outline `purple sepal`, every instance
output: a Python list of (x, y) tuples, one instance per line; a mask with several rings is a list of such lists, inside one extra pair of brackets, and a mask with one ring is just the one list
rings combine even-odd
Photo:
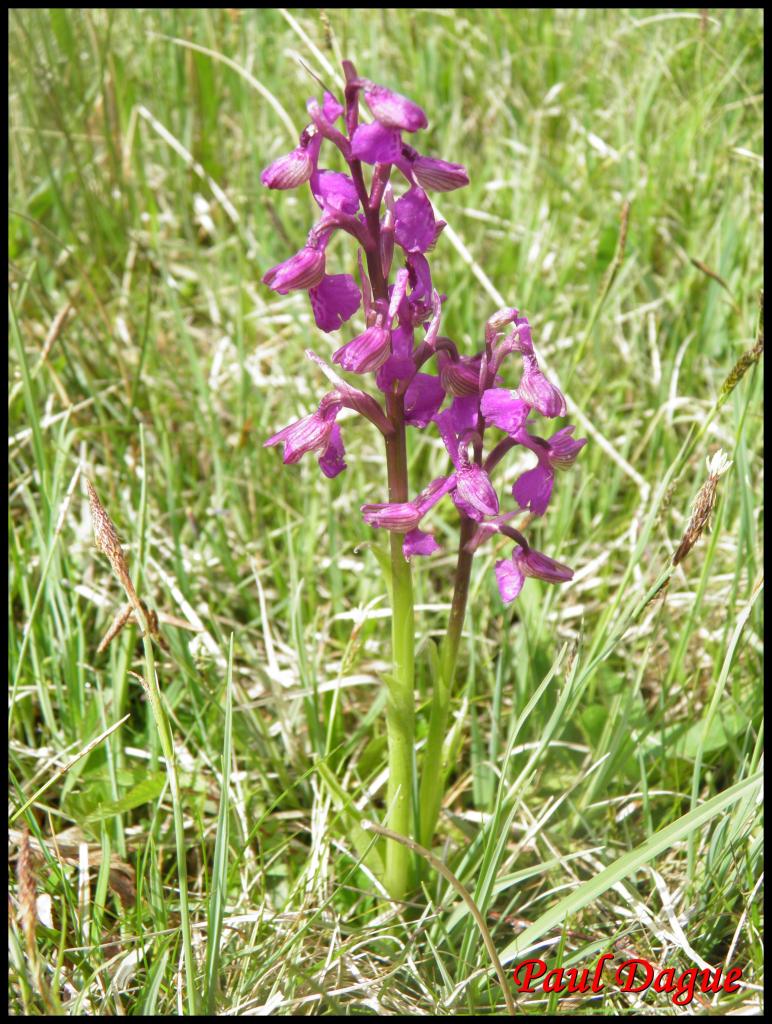
[(454, 503), (462, 514), (478, 523), (483, 523), (484, 515), (479, 510), (466, 501), (459, 494), (457, 490), (454, 490), (451, 496)]
[(345, 112), (343, 107), (333, 94), (325, 91), (323, 100), (322, 109), (324, 116), (331, 125)]
[[(331, 441), (336, 425), (335, 420), (342, 406), (341, 402), (334, 393), (324, 396), (316, 412), (287, 426), (265, 441), (265, 447), (283, 444), (283, 463), (288, 464), (296, 463), (306, 453), (312, 451), (321, 451), (323, 455)], [(340, 443), (339, 432), (336, 439)], [(342, 458), (342, 444), (340, 450)]]
[(421, 509), (413, 502), (406, 502), (402, 503), (384, 503), (366, 504), (361, 507), (363, 518), (369, 525), (378, 528), (383, 528), (393, 532), (408, 533), (416, 529), (423, 515)]
[(263, 185), (272, 189), (286, 190), (295, 188), (309, 180), (314, 170), (314, 160), (307, 146), (299, 146), (287, 154), (277, 159), (261, 172), (260, 179)]
[(412, 167), (415, 176), (422, 188), (442, 192), (447, 192), (469, 185), (469, 178), (466, 169), (461, 165), (434, 158), (418, 155), (413, 162)]
[(517, 396), (548, 418), (552, 418), (566, 415), (566, 405), (564, 397), (558, 388), (551, 384), (538, 367), (534, 356), (525, 354), (523, 358), (524, 366), (523, 374), (517, 390)]
[(587, 438), (577, 439), (570, 437), (575, 429), (574, 425), (570, 425), (557, 431), (549, 440), (549, 460), (554, 467), (562, 469), (569, 468), (575, 461), (579, 452), (587, 442)]
[(497, 495), (486, 472), (479, 466), (473, 463), (468, 464), (460, 466), (457, 473), (457, 493), (466, 503), (484, 515), (496, 515), (500, 509)]
[(280, 294), (287, 294), (292, 291), (308, 289), (317, 285), (322, 281), (325, 271), (325, 253), (323, 249), (307, 246), (282, 263), (268, 270), (262, 278), (263, 283)]
[(552, 583), (561, 583), (570, 581), (574, 574), (571, 568), (532, 548), (526, 551), (521, 548), (515, 553), (514, 558), (521, 567), (525, 575)]
[(428, 122), (424, 111), (416, 104), (405, 97), (382, 86), (366, 81), (363, 83), (365, 99), (374, 117), (384, 126), (414, 132), (427, 127)]
[(333, 356), (333, 361), (339, 364), (348, 371), (358, 373), (366, 373), (377, 369), (388, 359), (390, 352), (390, 331), (383, 327), (374, 325), (337, 350)]

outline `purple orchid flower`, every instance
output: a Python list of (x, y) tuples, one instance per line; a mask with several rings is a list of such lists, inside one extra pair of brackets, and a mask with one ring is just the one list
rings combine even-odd
[(570, 568), (531, 548), (517, 547), (510, 558), (498, 561), (495, 566), (496, 579), (502, 599), (506, 604), (518, 597), (526, 577), (538, 578), (551, 583), (561, 583), (570, 581), (573, 577), (573, 572)]
[(265, 447), (283, 443), (283, 460), (285, 464), (294, 464), (305, 454), (312, 451), (319, 451), (319, 464), (325, 475), (331, 478), (336, 476), (345, 469), (344, 450), (339, 428), (336, 423), (336, 418), (342, 407), (342, 403), (337, 396), (330, 394), (323, 397), (316, 412), (289, 425), (264, 442)]

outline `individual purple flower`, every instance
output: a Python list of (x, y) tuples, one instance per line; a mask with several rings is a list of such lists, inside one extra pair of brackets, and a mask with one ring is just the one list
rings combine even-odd
[(371, 525), (394, 532), (407, 533), (416, 530), (422, 518), (448, 493), (456, 486), (456, 475), (451, 476), (436, 478), (415, 500), (408, 502), (398, 502), (366, 504), (361, 507), (364, 520)]
[(503, 602), (508, 603), (517, 598), (526, 577), (538, 578), (551, 583), (560, 583), (570, 581), (573, 577), (573, 571), (567, 566), (534, 549), (517, 547), (511, 558), (497, 562), (495, 568), (498, 586)]
[(289, 425), (264, 442), (265, 447), (283, 444), (283, 463), (288, 464), (296, 463), (305, 453), (318, 450), (320, 466), (327, 477), (334, 477), (345, 468), (343, 447), (339, 429), (336, 425), (335, 420), (342, 407), (340, 399), (335, 394), (328, 394), (323, 397), (316, 412)]
[(325, 275), (319, 284), (309, 289), (309, 297), (316, 324), (320, 330), (327, 332), (335, 331), (355, 314), (361, 304), (361, 293), (352, 275), (341, 274), (339, 275)]
[(287, 294), (292, 291), (308, 289), (320, 284), (325, 274), (325, 253), (323, 248), (306, 245), (303, 249), (282, 263), (268, 270), (263, 277), (263, 283), (280, 294)]
[(431, 204), (422, 188), (413, 185), (395, 204), (395, 240), (408, 253), (425, 253), (433, 246), (445, 225), (444, 221), (436, 221)]
[(524, 370), (517, 391), (517, 396), (548, 418), (552, 418), (566, 415), (566, 405), (565, 398), (557, 387), (551, 384), (538, 367), (535, 356), (529, 355), (523, 355)]
[(387, 128), (394, 128), (411, 132), (426, 128), (428, 123), (425, 113), (418, 105), (405, 97), (384, 87), (362, 79), (358, 81), (362, 85), (365, 99), (375, 119)]
[(534, 515), (541, 516), (546, 512), (552, 493), (556, 469), (568, 469), (574, 463), (579, 452), (586, 443), (586, 439), (574, 440), (571, 436), (575, 426), (569, 426), (557, 431), (548, 442), (529, 434), (523, 429), (517, 433), (516, 439), (536, 454), (538, 461), (537, 466), (523, 473), (514, 484), (512, 490), (513, 496), (522, 509), (529, 509)]

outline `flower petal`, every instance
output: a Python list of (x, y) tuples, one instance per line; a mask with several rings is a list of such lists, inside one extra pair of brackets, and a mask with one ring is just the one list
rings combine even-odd
[(532, 548), (526, 551), (521, 548), (515, 553), (514, 558), (526, 576), (538, 578), (551, 583), (559, 583), (571, 581), (574, 574), (571, 568)]
[(440, 547), (433, 535), (417, 528), (407, 533), (403, 541), (403, 556), (408, 560), (415, 555), (424, 556), (428, 556), (439, 550)]
[(530, 405), (522, 399), (517, 397), (515, 392), (505, 388), (492, 388), (485, 391), (482, 397), (480, 408), (487, 424), (495, 426), (511, 435), (515, 434), (524, 424), (530, 412)]
[(328, 122), (333, 123), (344, 113), (344, 108), (333, 94), (325, 90), (323, 101), (322, 110), (324, 115)]
[(566, 403), (564, 397), (558, 388), (551, 384), (538, 367), (535, 357), (527, 354), (523, 356), (524, 370), (517, 392), (518, 397), (539, 411), (542, 415), (552, 418), (566, 415)]
[(514, 562), (511, 557), (497, 562), (495, 566), (495, 573), (500, 594), (504, 603), (509, 603), (518, 596), (523, 586), (525, 577), (522, 571)]
[(416, 104), (405, 97), (384, 87), (367, 81), (364, 86), (364, 93), (365, 99), (374, 117), (384, 126), (413, 132), (427, 127), (428, 122), (424, 111)]
[(435, 243), (438, 232), (437, 224), (443, 222), (436, 222), (431, 204), (423, 190), (417, 187), (413, 187), (396, 201), (394, 208), (395, 222), (395, 240), (407, 253), (424, 253)]
[(403, 503), (386, 503), (366, 504), (361, 507), (363, 518), (368, 524), (378, 528), (383, 528), (393, 532), (407, 533), (417, 528), (423, 514), (414, 502), (405, 502)]
[(307, 147), (299, 146), (287, 154), (277, 159), (262, 171), (260, 178), (263, 185), (269, 188), (283, 190), (295, 188), (309, 180), (314, 170), (314, 161)]
[(376, 121), (371, 124), (362, 124), (358, 125), (352, 138), (352, 156), (369, 164), (382, 163), (392, 163), (399, 159), (401, 152), (401, 138), (399, 130), (386, 127)]
[(475, 509), (484, 515), (496, 515), (499, 510), (499, 504), (496, 492), (486, 472), (478, 465), (472, 463), (459, 467), (457, 474), (457, 490), (461, 498)]
[(422, 187), (441, 192), (451, 191), (469, 184), (469, 179), (467, 171), (462, 165), (448, 162), (440, 159), (418, 155), (413, 162), (413, 171), (417, 180)]
[(345, 322), (351, 318), (360, 306), (361, 294), (353, 276), (348, 274), (325, 275), (320, 283), (309, 290), (309, 296), (315, 321), (320, 330), (331, 332), (336, 330)]
[(329, 170), (321, 170), (311, 176), (311, 186), (314, 197), (322, 210), (328, 212), (339, 212), (351, 215), (355, 214), (359, 210), (360, 202), (354, 181), (346, 174)]
[(546, 512), (551, 496), (554, 480), (554, 473), (550, 466), (541, 463), (534, 468), (522, 474), (514, 484), (512, 490), (513, 496), (522, 509), (529, 509), (535, 516), (542, 516)]
[(405, 422), (418, 428), (424, 428), (436, 415), (445, 397), (445, 391), (439, 378), (429, 374), (417, 373), (406, 390), (404, 397)]
[(570, 467), (575, 461), (579, 452), (587, 442), (587, 438), (573, 439), (571, 436), (575, 428), (572, 424), (556, 432), (548, 441), (549, 449), (549, 461), (556, 468), (565, 469)]
[(304, 290), (318, 285), (324, 277), (325, 269), (325, 254), (323, 249), (306, 246), (288, 260), (268, 270), (264, 275), (262, 281), (269, 287), (280, 294), (286, 294), (294, 290)]
[(330, 434), (328, 445), (318, 459), (319, 466), (326, 477), (333, 478), (347, 468), (344, 457), (345, 451), (339, 426), (335, 423)]
[(333, 356), (333, 361), (340, 364), (346, 370), (357, 373), (366, 373), (377, 369), (388, 359), (390, 352), (390, 340), (391, 332), (384, 328), (374, 325), (337, 350)]

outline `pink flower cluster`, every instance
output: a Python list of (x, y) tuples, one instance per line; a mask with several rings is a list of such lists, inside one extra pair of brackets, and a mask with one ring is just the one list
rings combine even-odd
[[(516, 543), (510, 557), (496, 563), (496, 578), (503, 601), (515, 599), (528, 575), (555, 583), (572, 579), (572, 570), (530, 547), (522, 534), (507, 524), (521, 510), (544, 516), (551, 498), (556, 471), (570, 468), (586, 440), (573, 438), (573, 426), (564, 426), (545, 440), (531, 432), (533, 413), (551, 420), (566, 415), (565, 398), (539, 368), (528, 320), (512, 307), (498, 311), (487, 321), (483, 348), (473, 356), (461, 355), (452, 339), (439, 335), (443, 297), (434, 289), (428, 255), (446, 224), (436, 218), (426, 190), (449, 191), (469, 184), (463, 166), (423, 155), (402, 139), (428, 125), (424, 111), (409, 99), (358, 76), (347, 61), (344, 104), (329, 93), (306, 104), (310, 118), (297, 147), (268, 166), (260, 178), (269, 189), (290, 189), (308, 183), (321, 214), (299, 253), (265, 273), (262, 281), (276, 292), (307, 291), (316, 325), (326, 333), (338, 330), (363, 308), (365, 329), (337, 349), (332, 358), (344, 371), (361, 375), (371, 373), (385, 403), (345, 381), (313, 353), (309, 353), (335, 387), (322, 396), (316, 411), (274, 434), (265, 445), (283, 444), (284, 463), (294, 463), (307, 452), (316, 452), (322, 471), (331, 478), (345, 470), (344, 448), (337, 417), (343, 407), (356, 409), (388, 438), (394, 429), (394, 397), (399, 396), (400, 422), (418, 429), (436, 426), (450, 458), (451, 469), (410, 501), (363, 505), (363, 517), (372, 526), (404, 534), (403, 551), (406, 558), (439, 550), (434, 536), (422, 528), (426, 516), (448, 495), (464, 518), (477, 524), (467, 547), (471, 551), (493, 534), (504, 534)], [(503, 514), (491, 474), (502, 457), (517, 445), (530, 450), (537, 463), (518, 478), (511, 490), (517, 508)], [(327, 274), (325, 251), (335, 231), (350, 233), (359, 246), (359, 284), (352, 274)], [(348, 167), (348, 174), (318, 166), (324, 141), (336, 146)], [(517, 388), (506, 388), (501, 372), (506, 358), (518, 354), (522, 364)], [(485, 455), (486, 431), (492, 429), (504, 434)], [(404, 190), (397, 196), (391, 179), (395, 171), (405, 180)], [(361, 98), (374, 118), (370, 123), (359, 122)]]

